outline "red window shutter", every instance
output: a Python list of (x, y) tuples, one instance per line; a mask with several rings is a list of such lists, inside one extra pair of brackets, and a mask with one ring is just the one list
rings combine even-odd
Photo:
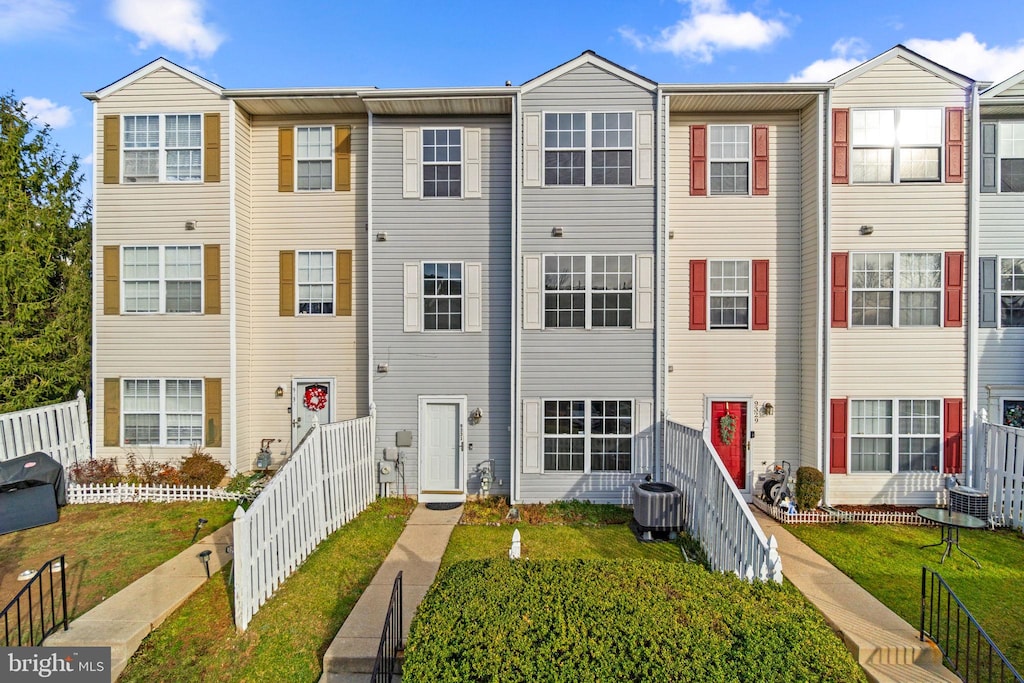
[(964, 139), (964, 107), (947, 107), (946, 112), (945, 168), (945, 182), (950, 183), (964, 183), (963, 155)]
[(963, 400), (959, 398), (951, 398), (943, 400), (944, 472), (954, 474), (963, 472)]
[(963, 327), (963, 304), (964, 252), (945, 252), (945, 270), (944, 327)]
[(707, 152), (706, 125), (690, 125), (690, 196), (707, 196)]
[(754, 125), (753, 130), (753, 184), (752, 195), (769, 195), (769, 144), (768, 125)]
[(833, 155), (832, 172), (832, 184), (849, 184), (849, 109), (834, 109), (832, 122), (833, 126), (833, 140), (832, 151)]
[(849, 254), (845, 252), (832, 252), (832, 273), (831, 324), (832, 328), (849, 328), (849, 319), (848, 312), (849, 304), (848, 300), (849, 294)]
[(830, 400), (830, 453), (829, 472), (835, 474), (847, 474), (847, 452), (848, 398), (840, 398)]
[(707, 260), (690, 260), (690, 330), (707, 330)]
[(769, 330), (769, 260), (753, 260), (752, 265), (752, 330)]

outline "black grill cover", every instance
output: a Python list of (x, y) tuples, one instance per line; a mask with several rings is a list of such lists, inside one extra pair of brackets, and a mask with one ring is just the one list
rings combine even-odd
[(21, 530), (58, 521), (59, 516), (58, 507), (66, 505), (66, 494), (63, 467), (46, 453), (38, 452), (32, 454), (0, 462), (0, 534)]
[(62, 506), (67, 505), (63, 465), (42, 451), (0, 462), (0, 494), (13, 490), (29, 488), (39, 486), (49, 486), (53, 489), (57, 505)]

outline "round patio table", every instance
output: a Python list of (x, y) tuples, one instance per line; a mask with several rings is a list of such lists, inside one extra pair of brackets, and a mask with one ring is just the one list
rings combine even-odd
[(921, 508), (916, 511), (918, 515), (939, 525), (940, 529), (941, 539), (938, 543), (924, 545), (919, 549), (938, 546), (945, 544), (946, 547), (939, 564), (941, 565), (950, 554), (954, 546), (963, 554), (975, 562), (980, 570), (981, 566), (979, 561), (961, 548), (959, 541), (959, 532), (960, 528), (979, 529), (987, 527), (985, 521), (966, 513), (958, 512), (940, 508)]

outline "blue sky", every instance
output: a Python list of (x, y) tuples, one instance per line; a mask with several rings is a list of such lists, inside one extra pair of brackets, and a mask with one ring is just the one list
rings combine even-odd
[(56, 142), (67, 152), (91, 163), (91, 106), (79, 93), (99, 89), (162, 55), (228, 88), (375, 85), (381, 87), (415, 87), (519, 84), (590, 49), (657, 82), (678, 83), (827, 80), (900, 42), (955, 70), (979, 80), (1000, 80), (1024, 69), (1024, 4), (1019, 0), (974, 0), (970, 3), (928, 0), (624, 0), (490, 2), (486, 0), (331, 2), (249, 0), (0, 0), (0, 90), (14, 92), (40, 120), (52, 125)]

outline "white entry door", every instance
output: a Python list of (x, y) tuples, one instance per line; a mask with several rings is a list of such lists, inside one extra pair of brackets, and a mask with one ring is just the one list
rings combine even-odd
[[(320, 424), (325, 424), (331, 422), (333, 418), (334, 396), (334, 381), (330, 379), (314, 379), (310, 380), (294, 380), (293, 385), (291, 415), (292, 420), (291, 445), (292, 451), (298, 446), (313, 426), (313, 417), (315, 413)], [(307, 390), (315, 385), (326, 389), (326, 406), (317, 412), (305, 406)]]
[(420, 398), (420, 484), (421, 500), (429, 502), (465, 500), (465, 423), (465, 398)]

